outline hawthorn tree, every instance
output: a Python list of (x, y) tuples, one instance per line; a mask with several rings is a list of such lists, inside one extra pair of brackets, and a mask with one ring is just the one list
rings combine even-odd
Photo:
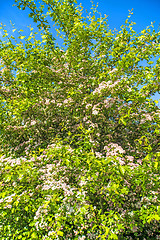
[[(33, 0), (14, 0), (17, 7), (23, 10), (30, 8), (30, 16), (37, 24), (37, 33), (30, 27), (31, 34), (27, 37), (22, 35), (20, 30), (18, 40), (13, 36), (9, 36), (3, 25), (4, 39), (0, 41), (1, 77), (0, 91), (1, 113), (1, 158), (2, 188), (1, 201), (3, 208), (1, 224), (2, 239), (132, 239), (149, 239), (158, 237), (160, 215), (158, 191), (159, 193), (158, 176), (160, 150), (159, 146), (160, 122), (160, 111), (152, 97), (160, 91), (159, 57), (160, 51), (160, 32), (155, 31), (153, 25), (137, 33), (133, 28), (134, 24), (130, 19), (132, 11), (119, 31), (112, 31), (108, 26), (106, 16), (102, 17), (97, 11), (94, 5), (88, 15), (84, 14), (82, 6), (77, 4), (75, 0), (42, 0), (39, 4)], [(63, 39), (63, 47), (57, 44), (51, 27), (53, 23), (59, 37)]]

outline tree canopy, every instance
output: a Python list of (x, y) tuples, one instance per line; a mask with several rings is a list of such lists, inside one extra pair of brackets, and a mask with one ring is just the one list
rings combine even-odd
[[(139, 33), (134, 30), (135, 23), (131, 21), (132, 11), (129, 12), (129, 16), (120, 30), (110, 30), (106, 16), (100, 15), (93, 3), (91, 13), (85, 14), (82, 6), (77, 4), (76, 0), (43, 0), (39, 3), (34, 0), (14, 0), (20, 10), (30, 9), (29, 15), (37, 25), (37, 32), (30, 26), (30, 36), (24, 36), (20, 30), (18, 40), (13, 34), (17, 30), (13, 26), (13, 33), (10, 37), (2, 24), (1, 28), (4, 33), (3, 40), (0, 40), (0, 101), (1, 107), (0, 111), (1, 155), (0, 165), (2, 194), (0, 193), (0, 202), (3, 208), (0, 224), (3, 239), (131, 239), (154, 239), (158, 238), (160, 216), (158, 175), (160, 151), (160, 110), (152, 96), (160, 91), (160, 32), (154, 30), (153, 24)], [(63, 46), (58, 44), (52, 30), (53, 23), (58, 35), (63, 41)]]

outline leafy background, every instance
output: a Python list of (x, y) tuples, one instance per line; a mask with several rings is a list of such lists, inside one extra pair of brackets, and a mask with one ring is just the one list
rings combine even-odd
[[(108, 28), (106, 18), (100, 18), (94, 7), (92, 9), (93, 13), (87, 19), (83, 16), (81, 7), (76, 8), (73, 1), (55, 1), (53, 12), (48, 10), (52, 20), (59, 24), (55, 32), (49, 29), (43, 14), (43, 5), (39, 11), (34, 1), (16, 0), (17, 4), (25, 8), (27, 3), (32, 1), (31, 8), (35, 12), (30, 15), (38, 25), (38, 34), (31, 26), (28, 32), (18, 31), (14, 25), (8, 30), (2, 25), (4, 36), (0, 42), (1, 72), (1, 99), (1, 123), (0, 194), (0, 236), (2, 240), (7, 239), (117, 239), (159, 239), (160, 201), (159, 196), (160, 122), (160, 110), (152, 98), (154, 94), (159, 92), (159, 78), (160, 32), (154, 30), (153, 25), (137, 33), (134, 29), (134, 24), (130, 19), (132, 15), (132, 11), (119, 31), (112, 31)], [(62, 42), (56, 41), (54, 37), (62, 37)], [(43, 0), (49, 3), (53, 1)], [(65, 47), (61, 46), (64, 41)]]

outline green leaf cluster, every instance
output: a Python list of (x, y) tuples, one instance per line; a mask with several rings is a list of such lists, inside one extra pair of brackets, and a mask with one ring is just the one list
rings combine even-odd
[[(160, 127), (160, 110), (157, 102), (151, 98), (160, 91), (160, 58), (160, 32), (155, 31), (153, 25), (137, 33), (134, 29), (134, 23), (130, 20), (132, 11), (119, 31), (110, 29), (106, 17), (101, 15), (93, 3), (90, 13), (85, 14), (82, 6), (73, 0), (43, 0), (39, 3), (33, 0), (15, 0), (16, 7), (23, 10), (29, 8), (30, 16), (37, 25), (37, 33), (31, 26), (29, 36), (22, 35), (20, 29), (17, 39), (14, 35), (17, 30), (13, 27), (13, 35), (10, 37), (2, 23), (1, 28), (4, 33), (3, 40), (0, 40), (0, 184), (0, 239), (4, 240), (21, 239), (113, 239), (158, 239), (159, 233), (160, 207), (159, 189)], [(53, 23), (57, 33), (57, 37), (53, 34), (52, 27)], [(56, 42), (59, 37), (62, 38), (63, 46)]]

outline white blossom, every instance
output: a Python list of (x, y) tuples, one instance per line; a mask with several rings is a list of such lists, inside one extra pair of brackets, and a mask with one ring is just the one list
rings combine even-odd
[(31, 126), (35, 125), (36, 123), (36, 121), (34, 120), (31, 121)]
[(93, 110), (92, 113), (94, 115), (98, 115), (98, 111), (97, 110)]
[(119, 69), (115, 68), (113, 69), (108, 73), (111, 74), (117, 71)]

